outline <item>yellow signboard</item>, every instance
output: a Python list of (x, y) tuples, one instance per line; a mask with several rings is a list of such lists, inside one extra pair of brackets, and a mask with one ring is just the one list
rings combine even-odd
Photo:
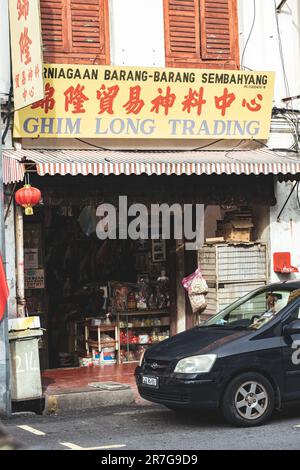
[(185, 139), (191, 138), (202, 139), (249, 139), (253, 138), (267, 139), (269, 134), (274, 84), (274, 72), (253, 72), (220, 70), (139, 68), (104, 66), (81, 66), (56, 64), (44, 66), (45, 98), (42, 100), (15, 113), (14, 137), (112, 138)]
[(40, 18), (39, 0), (9, 0), (10, 31), (13, 77), (14, 101), (14, 106), (15, 110), (25, 107), (43, 98), (44, 96), (44, 91), (42, 73), (42, 46)]

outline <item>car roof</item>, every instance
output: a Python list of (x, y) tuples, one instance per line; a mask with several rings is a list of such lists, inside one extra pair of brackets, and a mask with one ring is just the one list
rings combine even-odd
[(300, 289), (300, 280), (293, 280), (289, 281), (286, 281), (274, 283), (265, 286), (268, 288), (273, 289), (271, 290), (278, 289), (285, 289), (289, 290)]

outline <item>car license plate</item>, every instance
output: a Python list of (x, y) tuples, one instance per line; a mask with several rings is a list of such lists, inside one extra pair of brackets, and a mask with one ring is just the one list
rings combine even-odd
[(143, 376), (142, 378), (142, 382), (143, 386), (158, 389), (159, 387), (159, 379), (160, 378), (156, 377)]

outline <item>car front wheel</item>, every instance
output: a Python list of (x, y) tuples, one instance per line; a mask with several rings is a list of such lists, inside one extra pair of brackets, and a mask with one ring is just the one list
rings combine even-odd
[(249, 372), (242, 374), (231, 381), (227, 387), (224, 394), (221, 405), (224, 418), (232, 424), (246, 427), (257, 426), (265, 422), (271, 415), (275, 406), (275, 394), (272, 386), (268, 379), (261, 374)]

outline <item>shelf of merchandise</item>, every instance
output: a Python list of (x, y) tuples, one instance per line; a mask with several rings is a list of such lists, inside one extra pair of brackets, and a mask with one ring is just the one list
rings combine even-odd
[(165, 315), (169, 316), (169, 311), (165, 309), (159, 310), (150, 310), (145, 309), (141, 310), (128, 310), (116, 311), (117, 315), (131, 316), (148, 315)]
[(130, 329), (135, 328), (133, 329), (148, 328), (157, 328), (170, 327), (170, 324), (161, 324), (159, 325), (135, 325), (128, 327), (130, 326), (119, 326), (120, 329)]
[[(150, 341), (152, 342), (142, 343), (124, 343), (120, 345), (122, 346), (142, 346), (158, 344), (161, 341)], [(166, 339), (168, 338), (163, 338)]]
[(88, 338), (86, 341), (86, 342), (91, 348), (96, 349), (100, 352), (102, 348), (111, 348), (116, 346), (117, 345), (117, 341), (106, 341), (108, 342), (102, 341), (98, 342), (98, 341)]
[[(85, 320), (81, 320), (77, 322), (76, 330), (75, 343), (75, 349), (78, 354), (86, 353), (84, 355), (89, 355), (91, 351), (95, 351), (100, 352), (105, 348), (113, 348), (118, 351), (119, 344), (118, 340), (119, 336), (117, 324), (113, 324), (107, 325), (108, 324), (92, 325), (90, 323), (90, 318)], [(101, 333), (113, 332), (114, 337), (111, 341), (107, 341), (101, 340)], [(82, 334), (78, 335), (78, 324), (80, 324), (83, 328)], [(92, 332), (96, 333), (97, 338), (93, 339), (91, 336)], [(85, 347), (85, 351), (83, 351), (83, 347)], [(78, 344), (81, 343), (81, 346)]]
[[(117, 311), (118, 335), (119, 346), (118, 355), (118, 363), (138, 363), (140, 360), (131, 360), (121, 361), (121, 351), (125, 349), (128, 355), (132, 346), (148, 346), (157, 344), (161, 341), (155, 341), (144, 343), (131, 343), (127, 342), (121, 344), (120, 339), (120, 332), (126, 330), (127, 332), (127, 338), (128, 336), (128, 332), (134, 330), (145, 329), (158, 330), (170, 328), (170, 323), (166, 324), (139, 325), (131, 325), (129, 319), (132, 317), (136, 317), (141, 316), (145, 317), (162, 316), (170, 316), (169, 310), (165, 309), (161, 309), (151, 310), (145, 309), (143, 310), (127, 310)], [(126, 325), (122, 326), (124, 322)]]
[[(116, 351), (118, 351), (118, 329), (117, 324), (106, 325), (106, 324), (95, 325), (91, 325), (87, 322), (85, 325), (85, 340), (87, 353), (89, 353), (91, 349), (95, 351), (100, 352), (105, 348), (115, 348)], [(101, 333), (113, 332), (116, 340), (108, 341), (101, 340)], [(97, 340), (91, 338), (90, 335), (91, 332), (97, 332)]]

